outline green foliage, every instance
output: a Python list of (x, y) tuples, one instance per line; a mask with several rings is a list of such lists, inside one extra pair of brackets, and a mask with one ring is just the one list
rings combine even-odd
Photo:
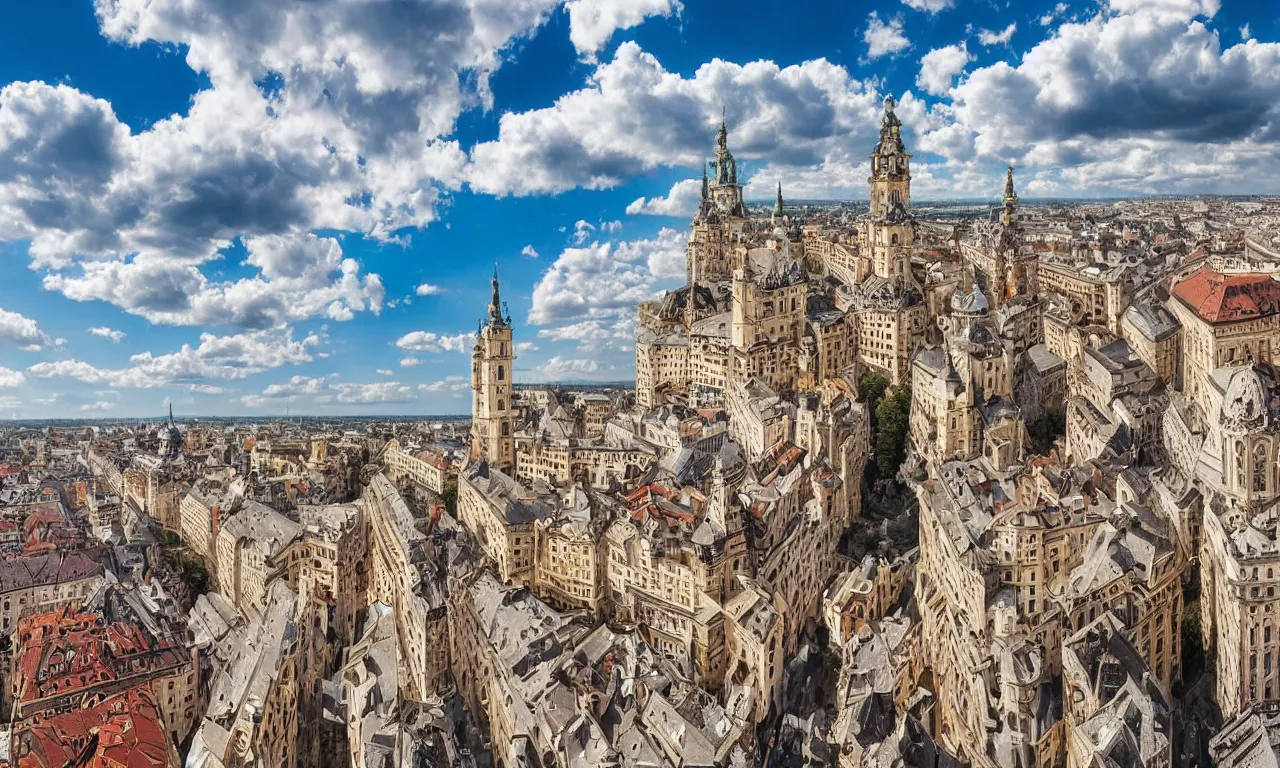
[(209, 577), (206, 565), (202, 559), (197, 556), (187, 554), (183, 554), (180, 562), (183, 582), (187, 585), (193, 596), (207, 593), (209, 585)]
[(1194, 600), (1187, 603), (1181, 618), (1183, 676), (1183, 680), (1193, 680), (1203, 671), (1205, 663), (1205, 656), (1200, 604), (1198, 600)]
[(858, 396), (859, 402), (868, 403), (873, 410), (879, 402), (890, 385), (889, 380), (883, 376), (875, 373), (867, 373), (859, 380)]
[(910, 388), (903, 386), (897, 386), (888, 391), (875, 409), (874, 447), (875, 459), (879, 476), (883, 478), (895, 478), (905, 458), (908, 434), (911, 397)]
[(457, 511), (457, 504), (458, 486), (457, 482), (452, 480), (445, 483), (441, 496), (450, 515), (456, 517)]
[(1033, 452), (1037, 455), (1048, 455), (1055, 441), (1059, 438), (1065, 436), (1066, 421), (1065, 411), (1048, 410), (1041, 418), (1027, 425), (1032, 442)]

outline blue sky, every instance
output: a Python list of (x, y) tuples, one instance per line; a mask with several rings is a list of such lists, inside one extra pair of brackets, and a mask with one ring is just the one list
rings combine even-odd
[(1280, 5), (1274, 0), (1100, 0), (1068, 3), (911, 0), (878, 3), (637, 0), (425, 0), (414, 2), (187, 0), (49, 0), (7, 7), (0, 28), (0, 334), (0, 418), (151, 416), (172, 400), (178, 414), (466, 413), (470, 336), (485, 308), (495, 262), (521, 345), (517, 374), (523, 381), (626, 380), (633, 377), (634, 304), (680, 282), (688, 220), (722, 109), (752, 198), (767, 199), (779, 180), (790, 198), (861, 199), (882, 98), (896, 96), (914, 160), (916, 198), (991, 198), (1001, 190), (1001, 168), (1015, 162), (1024, 197), (1280, 192)]

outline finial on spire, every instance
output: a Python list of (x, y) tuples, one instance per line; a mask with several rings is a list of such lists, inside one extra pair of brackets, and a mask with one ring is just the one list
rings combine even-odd
[(881, 131), (883, 140), (885, 132), (902, 125), (895, 112), (896, 100), (891, 94), (885, 97), (884, 102), (884, 111)]
[(499, 293), (499, 281), (497, 264), (495, 261), (494, 274), (492, 280), (492, 298), (490, 306), (490, 320), (496, 324), (502, 324), (504, 320), (502, 312), (503, 307)]
[(707, 165), (704, 163), (703, 168), (702, 181), (701, 198), (704, 202), (708, 200), (710, 196), (709, 193), (709, 182), (707, 172)]

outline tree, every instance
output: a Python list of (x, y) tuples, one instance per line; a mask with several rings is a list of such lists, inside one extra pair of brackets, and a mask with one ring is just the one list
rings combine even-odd
[(1183, 669), (1183, 680), (1191, 680), (1197, 677), (1205, 667), (1205, 651), (1204, 646), (1200, 604), (1198, 600), (1193, 600), (1185, 605), (1184, 613), (1181, 618)]
[(908, 432), (911, 397), (910, 388), (896, 385), (881, 400), (875, 411), (874, 447), (878, 476), (888, 479), (895, 478), (905, 458)]
[(452, 480), (446, 482), (443, 488), (441, 495), (443, 501), (450, 516), (456, 517), (457, 511), (457, 504), (458, 486), (457, 482)]
[(182, 579), (189, 589), (192, 595), (196, 596), (207, 592), (209, 580), (207, 568), (203, 560), (195, 556), (183, 554), (181, 558), (181, 565)]
[(1057, 439), (1064, 436), (1066, 424), (1064, 411), (1047, 410), (1039, 419), (1028, 425), (1028, 432), (1032, 440), (1033, 451), (1037, 455), (1048, 455)]
[(889, 380), (883, 376), (875, 373), (869, 373), (863, 375), (859, 382), (858, 395), (859, 401), (868, 404), (868, 407), (874, 410), (880, 401), (890, 384)]

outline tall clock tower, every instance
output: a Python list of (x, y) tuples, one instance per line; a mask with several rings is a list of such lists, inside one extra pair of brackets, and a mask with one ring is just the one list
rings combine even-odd
[(487, 461), (492, 467), (510, 471), (514, 466), (514, 409), (512, 401), (512, 388), (514, 353), (511, 320), (500, 300), (497, 269), (495, 265), (492, 287), (492, 297), (488, 316), (481, 328), (472, 356), (473, 417), (471, 431), (471, 459)]
[(872, 270), (878, 277), (890, 279), (898, 277), (910, 280), (910, 255), (914, 245), (915, 223), (910, 214), (910, 155), (906, 152), (901, 136), (902, 123), (894, 112), (895, 101), (890, 95), (886, 100), (879, 141), (871, 158), (870, 194), (871, 222), (866, 231), (866, 245), (872, 255)]

